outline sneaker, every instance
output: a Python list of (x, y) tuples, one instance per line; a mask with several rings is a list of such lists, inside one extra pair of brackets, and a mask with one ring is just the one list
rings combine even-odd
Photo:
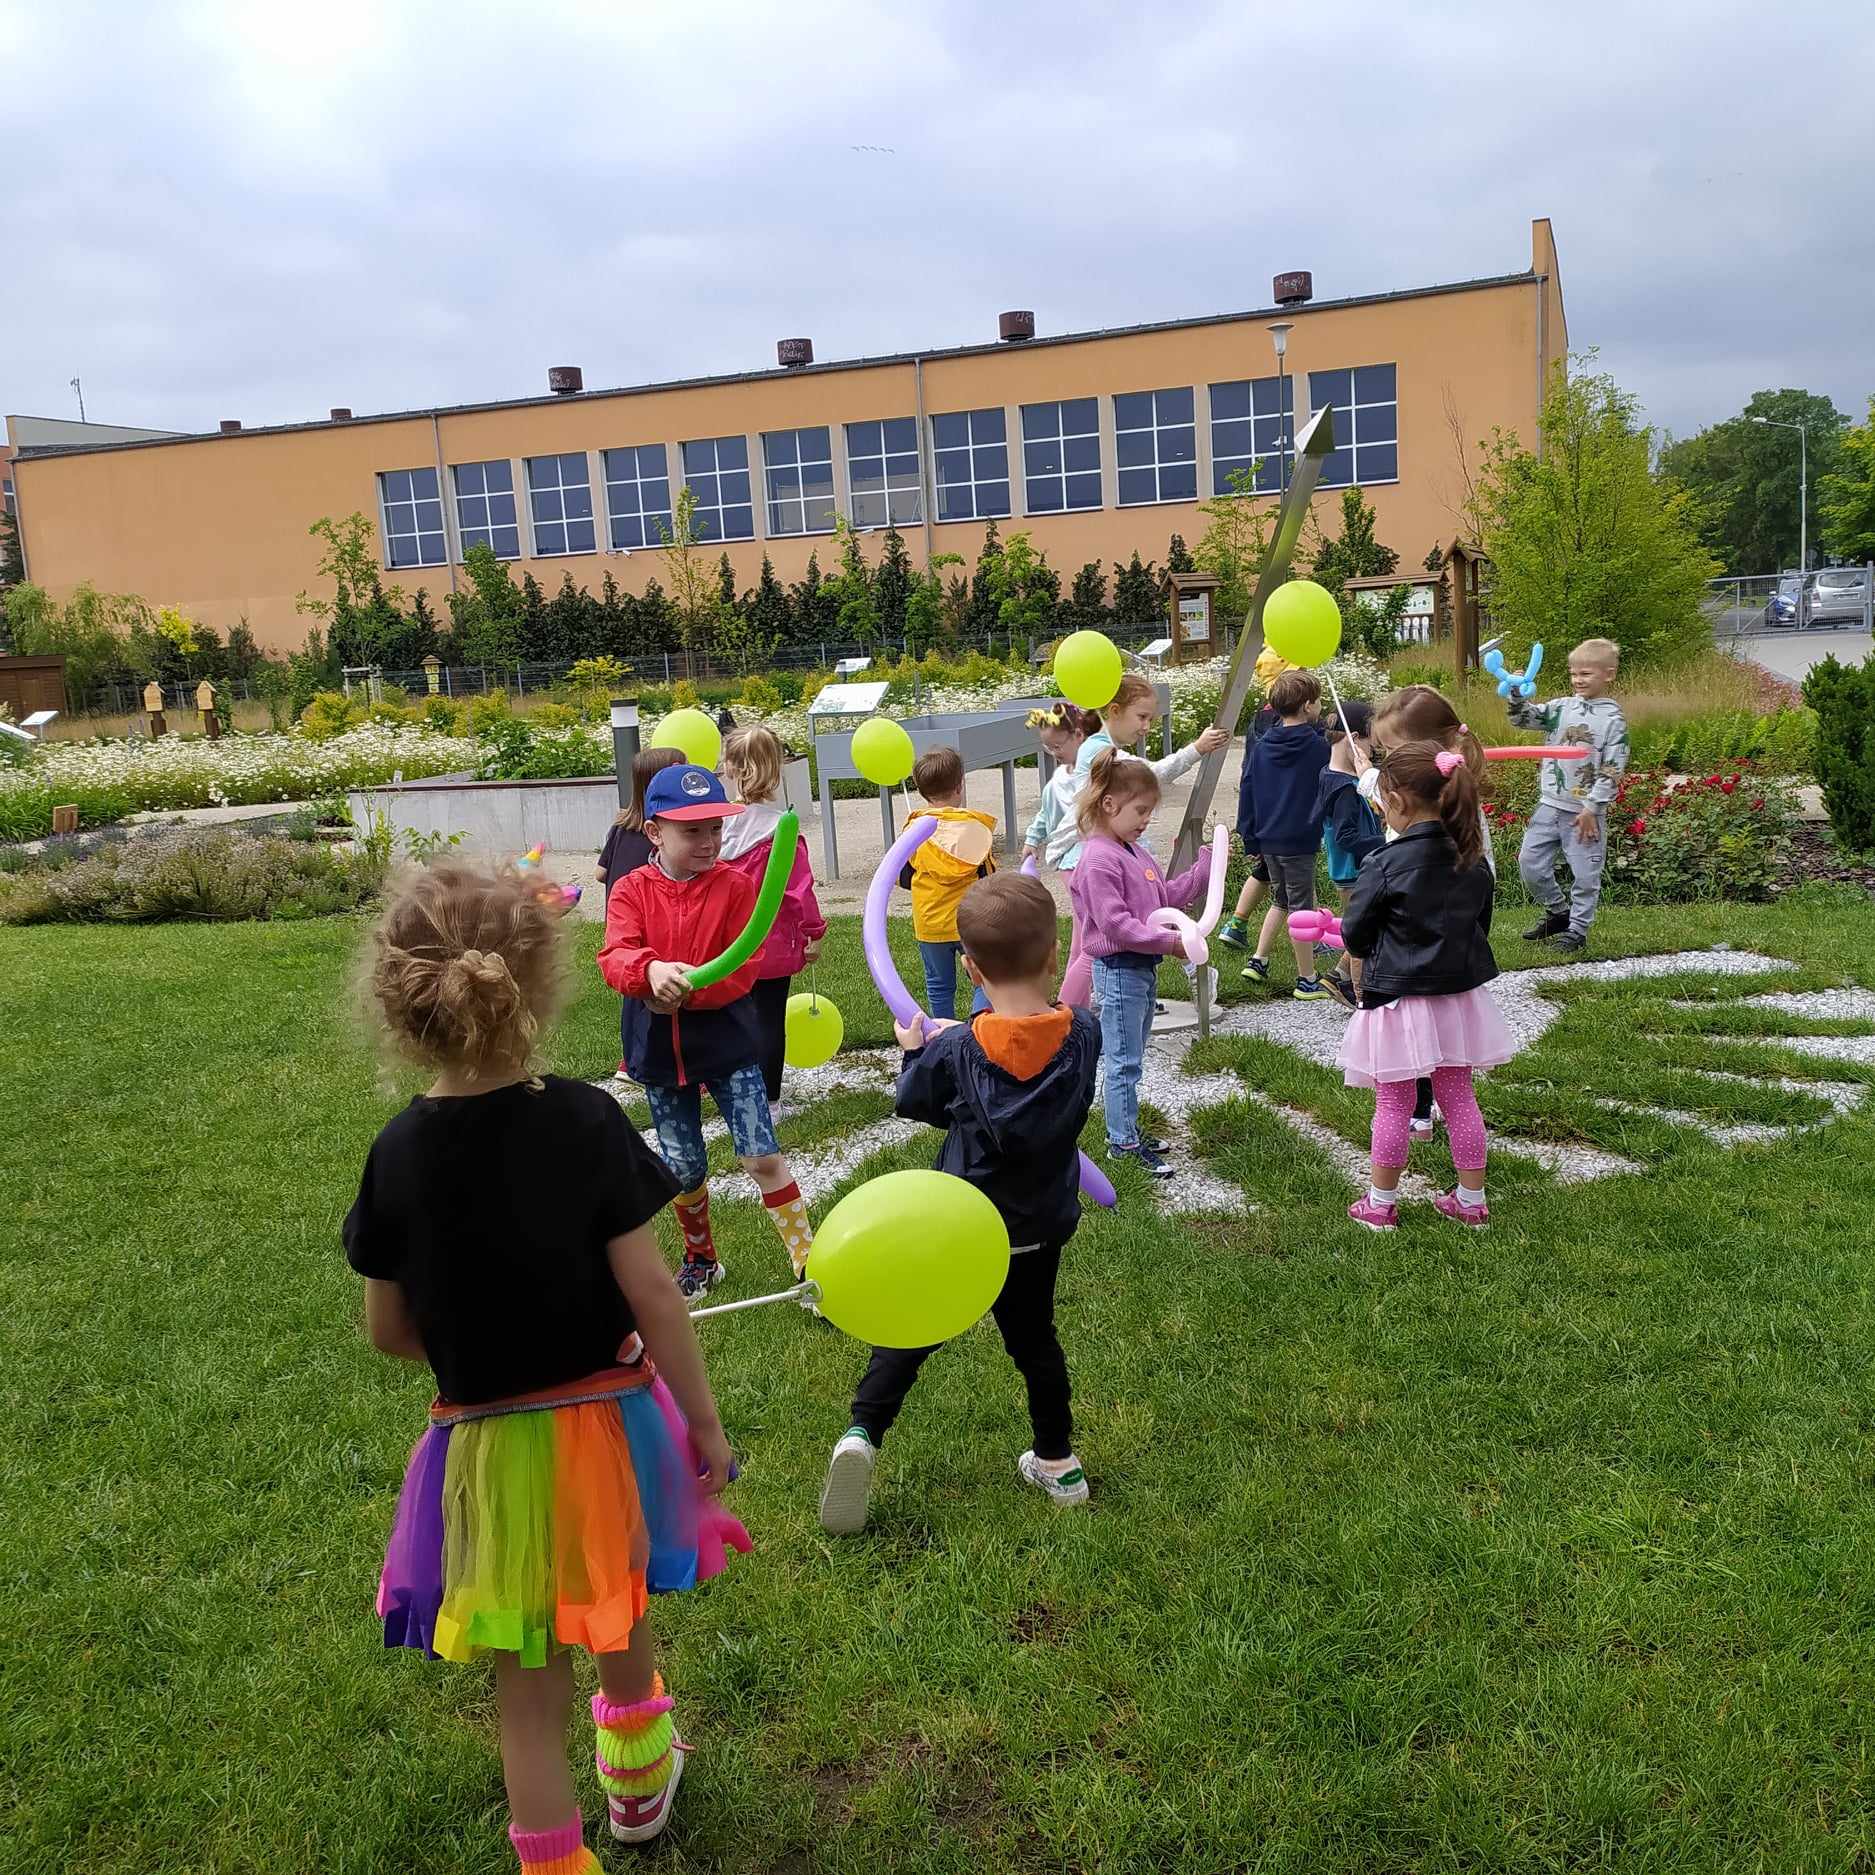
[(608, 1795), (608, 1828), (615, 1841), (641, 1844), (659, 1836), (667, 1825), (689, 1747), (673, 1735), (670, 1754), (671, 1766), (668, 1778), (661, 1790), (647, 1797), (619, 1797)]
[(1321, 977), (1321, 982), (1338, 1001), (1351, 1010), (1359, 1007), (1358, 995), (1349, 977), (1336, 971)]
[(1169, 1141), (1146, 1134), (1142, 1134), (1140, 1141), (1141, 1148), (1159, 1154), (1164, 1154), (1172, 1148)]
[(1170, 1180), (1174, 1175), (1174, 1170), (1158, 1151), (1143, 1141), (1133, 1146), (1121, 1146), (1109, 1145), (1108, 1152), (1114, 1158), (1129, 1158), (1137, 1162), (1149, 1177), (1161, 1180)]
[(1331, 993), (1318, 976), (1298, 977), (1291, 991), (1291, 999), (1299, 1001), (1310, 1001), (1327, 1000)]
[(1364, 1195), (1348, 1207), (1348, 1215), (1354, 1221), (1373, 1231), (1390, 1231), (1397, 1228), (1397, 1206), (1383, 1206), (1375, 1204), (1370, 1195)]
[(878, 1451), (863, 1428), (853, 1427), (839, 1440), (832, 1454), (819, 1502), (819, 1521), (824, 1531), (837, 1535), (854, 1535), (865, 1528), (868, 1517), (870, 1483)]
[(1248, 960), (1241, 973), (1245, 980), (1261, 983), (1267, 982), (1269, 975), (1269, 965), (1266, 960), (1253, 955)]
[(1587, 941), (1586, 933), (1572, 929), (1566, 929), (1548, 939), (1548, 947), (1555, 951), (1566, 954), (1580, 954), (1586, 949)]
[(1538, 921), (1521, 934), (1526, 942), (1541, 942), (1554, 937), (1568, 929), (1567, 913), (1547, 911)]
[(1234, 915), (1225, 920), (1216, 933), (1217, 942), (1233, 949), (1242, 950), (1248, 947), (1247, 921)]
[(1442, 1193), (1433, 1198), (1435, 1209), (1443, 1216), (1472, 1228), (1482, 1227), (1488, 1223), (1489, 1212), (1487, 1204), (1469, 1205), (1464, 1203), (1456, 1189), (1450, 1192)]
[(1434, 1138), (1442, 1116), (1435, 1101), (1431, 1114), (1423, 1118), (1416, 1115), (1409, 1120), (1409, 1141), (1414, 1142), (1428, 1141)]
[(676, 1279), (679, 1292), (689, 1304), (693, 1305), (703, 1300), (726, 1276), (726, 1266), (716, 1257), (693, 1257), (687, 1253)]
[(1057, 1473), (1047, 1468), (1047, 1462), (1039, 1460), (1033, 1450), (1023, 1452), (1018, 1461), (1018, 1471), (1023, 1480), (1041, 1489), (1058, 1508), (1085, 1507), (1089, 1501), (1090, 1493), (1084, 1470), (1079, 1461), (1071, 1456), (1066, 1470)]

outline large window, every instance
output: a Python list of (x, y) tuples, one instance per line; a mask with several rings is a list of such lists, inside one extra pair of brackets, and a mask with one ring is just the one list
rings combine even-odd
[(1197, 495), (1196, 433), (1193, 389), (1189, 386), (1115, 395), (1113, 399), (1119, 504), (1123, 506), (1157, 502), (1194, 500)]
[(1006, 516), (1011, 512), (1005, 412), (999, 406), (970, 411), (935, 415), (931, 419), (937, 499), (937, 520), (950, 521)]
[(1025, 511), (1031, 514), (1097, 508), (1102, 504), (1097, 400), (1088, 398), (1021, 406), (1025, 486)]
[(661, 443), (604, 450), (603, 467), (612, 549), (627, 549), (660, 546), (671, 524), (671, 499), (666, 445)]
[(3, 496), (4, 510), (9, 517), (16, 517), (17, 513), (15, 486), (12, 478), (6, 478), (0, 492)]
[(453, 469), (461, 552), (479, 544), (489, 546), (500, 559), (516, 559), (520, 553), (519, 530), (511, 463), (507, 459), (455, 465)]
[(846, 432), (852, 524), (859, 528), (922, 523), (922, 497), (915, 418), (906, 417), (846, 424)]
[(596, 552), (596, 531), (587, 457), (583, 451), (527, 459), (527, 476), (533, 527), (533, 552), (540, 557)]
[(1285, 374), (1280, 381), (1276, 377), (1213, 384), (1209, 386), (1214, 494), (1232, 493), (1230, 477), (1257, 464), (1255, 492), (1279, 492), (1285, 483), (1284, 461), (1293, 469), (1295, 379)]
[(830, 427), (822, 426), (763, 433), (768, 521), (770, 535), (795, 535), (831, 532), (835, 512)]
[(1399, 475), (1396, 378), (1396, 366), (1388, 364), (1309, 373), (1309, 390), (1312, 409), (1333, 408), (1336, 446), (1324, 460), (1320, 486), (1329, 487), (1395, 481)]
[(754, 536), (752, 491), (746, 437), (740, 435), (687, 441), (681, 445), (685, 484), (695, 493), (694, 532), (698, 540), (748, 539)]
[(393, 568), (442, 565), (446, 559), (446, 543), (437, 469), (432, 467), (383, 472), (379, 476), (383, 531), (388, 565)]

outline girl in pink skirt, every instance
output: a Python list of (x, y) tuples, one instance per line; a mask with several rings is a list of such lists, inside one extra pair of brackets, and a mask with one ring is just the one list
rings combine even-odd
[(1349, 1025), (1340, 1056), (1347, 1084), (1376, 1089), (1369, 1191), (1348, 1209), (1350, 1217), (1374, 1231), (1396, 1228), (1398, 1182), (1406, 1166), (1416, 1080), (1429, 1076), (1446, 1124), (1458, 1186), (1434, 1200), (1441, 1215), (1474, 1228), (1487, 1223), (1485, 1130), (1473, 1086), (1473, 1071), (1503, 1063), (1516, 1051), (1514, 1038), (1485, 985), (1499, 973), (1489, 942), (1494, 880), (1484, 858), (1477, 785), (1463, 757), (1430, 740), (1393, 745), (1379, 760), (1379, 802), (1396, 839), (1364, 861), (1341, 921), (1345, 948), (1362, 962), (1360, 1004)]

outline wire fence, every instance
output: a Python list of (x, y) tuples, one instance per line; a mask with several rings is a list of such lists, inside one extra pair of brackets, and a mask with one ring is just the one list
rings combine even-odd
[(1875, 625), (1875, 563), (1859, 567), (1824, 568), (1801, 574), (1795, 571), (1718, 579), (1709, 583), (1702, 604), (1717, 637), (1733, 637), (1765, 633), (1825, 629), (1869, 632)]

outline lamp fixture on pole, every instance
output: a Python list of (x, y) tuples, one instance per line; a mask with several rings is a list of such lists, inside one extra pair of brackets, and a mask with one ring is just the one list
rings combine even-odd
[(1784, 427), (1796, 430), (1800, 438), (1800, 545), (1798, 570), (1800, 578), (1807, 573), (1807, 426), (1801, 422), (1794, 422), (1753, 415), (1749, 420), (1772, 427)]
[(1285, 362), (1288, 335), (1293, 328), (1293, 322), (1284, 320), (1271, 323), (1267, 328), (1272, 337), (1276, 356), (1278, 392), (1277, 399), (1277, 443), (1279, 474), (1279, 494), (1287, 492), (1286, 453), (1288, 443)]

